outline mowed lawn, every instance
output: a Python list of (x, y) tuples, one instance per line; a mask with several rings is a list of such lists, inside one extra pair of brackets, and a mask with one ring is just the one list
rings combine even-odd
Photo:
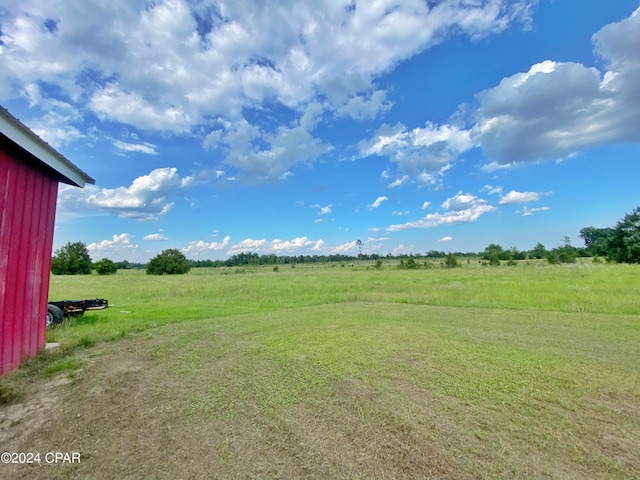
[(81, 452), (81, 464), (29, 466), (0, 465), (0, 478), (463, 478), (566, 478), (631, 479), (640, 477), (640, 266), (585, 264), (560, 266), (521, 262), (515, 267), (489, 268), (471, 262), (458, 269), (399, 270), (388, 264), (379, 271), (363, 264), (265, 268), (194, 270), (184, 277), (150, 277), (141, 272), (121, 271), (110, 277), (52, 277), (51, 299), (105, 297), (115, 306), (106, 311), (94, 312), (50, 330), (49, 340), (62, 343), (61, 349), (34, 361), (2, 381), (8, 404), (0, 406), (1, 442), (5, 451), (58, 451)]

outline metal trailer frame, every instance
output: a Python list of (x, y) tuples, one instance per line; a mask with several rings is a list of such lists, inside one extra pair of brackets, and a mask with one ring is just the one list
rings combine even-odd
[(96, 299), (72, 300), (52, 301), (48, 303), (48, 308), (46, 322), (47, 327), (61, 323), (64, 317), (81, 316), (85, 311), (100, 310), (111, 307), (106, 299), (94, 298)]

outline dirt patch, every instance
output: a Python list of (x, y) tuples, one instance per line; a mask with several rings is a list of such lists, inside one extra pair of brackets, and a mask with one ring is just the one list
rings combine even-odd
[(31, 388), (26, 395), (27, 400), (6, 406), (1, 410), (0, 423), (0, 445), (9, 445), (9, 441), (18, 441), (29, 432), (38, 430), (51, 418), (55, 417), (60, 406), (61, 387), (69, 384), (71, 379), (64, 377), (58, 377), (41, 384), (37, 388)]
[[(140, 452), (145, 452), (152, 458), (157, 458), (158, 450), (168, 446), (170, 441), (165, 434), (169, 420), (166, 414), (159, 414), (168, 399), (167, 392), (163, 390), (163, 372), (135, 352), (130, 341), (86, 351), (93, 358), (86, 358), (87, 364), (70, 378), (63, 373), (49, 380), (40, 380), (33, 383), (26, 394), (23, 402), (7, 406), (2, 411), (0, 438), (4, 451), (40, 453), (40, 464), (0, 466), (2, 478), (106, 478), (140, 478)], [(80, 453), (80, 462), (53, 464), (43, 457), (49, 452)]]

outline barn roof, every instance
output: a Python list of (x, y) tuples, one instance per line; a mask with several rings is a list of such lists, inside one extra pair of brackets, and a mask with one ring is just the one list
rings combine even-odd
[(4, 108), (0, 105), (0, 134), (25, 151), (38, 163), (42, 166), (61, 182), (80, 187), (84, 187), (86, 183), (95, 184), (95, 180), (86, 174), (33, 132)]

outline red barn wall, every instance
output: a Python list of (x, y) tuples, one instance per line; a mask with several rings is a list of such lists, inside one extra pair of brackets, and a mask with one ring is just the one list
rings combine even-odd
[(46, 318), (58, 182), (45, 173), (14, 157), (17, 153), (0, 148), (0, 360), (0, 375), (16, 369), (24, 359), (32, 357), (46, 344)]

